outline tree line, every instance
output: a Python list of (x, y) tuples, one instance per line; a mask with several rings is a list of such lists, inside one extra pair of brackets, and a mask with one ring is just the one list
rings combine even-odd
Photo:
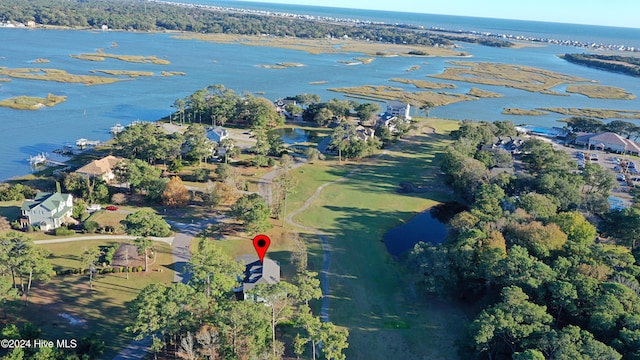
[[(419, 273), (424, 288), (482, 308), (468, 326), (459, 348), (465, 358), (490, 359), (566, 359), (570, 358), (615, 359), (634, 359), (640, 356), (640, 297), (640, 268), (637, 264), (638, 248), (635, 242), (638, 214), (636, 209), (610, 212), (606, 200), (615, 182), (612, 173), (595, 164), (587, 164), (581, 173), (567, 152), (554, 150), (550, 144), (536, 139), (526, 140), (519, 146), (522, 153), (516, 160), (522, 163), (523, 171), (494, 171), (512, 166), (512, 161), (502, 149), (490, 146), (500, 137), (515, 134), (510, 123), (463, 122), (459, 130), (452, 132), (454, 142), (441, 156), (441, 167), (458, 197), (469, 205), (469, 209), (451, 217), (449, 237), (442, 245), (419, 243), (408, 257), (409, 264)], [(596, 241), (599, 231), (585, 217), (600, 216), (600, 235), (610, 237), (606, 242)]]
[(349, 37), (355, 39), (400, 44), (425, 45), (453, 45), (452, 41), (446, 39), (442, 36), (388, 25), (363, 24), (355, 25), (338, 24), (313, 20), (295, 19), (272, 16), (226, 12), (200, 7), (187, 7), (140, 0), (117, 1), (113, 0), (76, 0), (63, 2), (52, 0), (36, 0), (27, 2), (18, 0), (7, 0), (0, 3), (0, 20), (23, 22), (34, 21), (39, 24), (62, 26), (100, 28), (103, 24), (115, 29), (146, 31), (173, 30), (207, 33), (218, 33), (252, 35), (270, 34), (276, 36), (293, 36), (303, 38)]
[(608, 123), (605, 123), (601, 120), (585, 117), (573, 117), (566, 120), (566, 128), (574, 132), (586, 132), (590, 133), (605, 132), (613, 132), (628, 139), (634, 138), (634, 142), (640, 135), (640, 126), (630, 122), (621, 120), (614, 120)]
[(581, 54), (572, 54), (568, 53), (560, 56), (560, 57), (570, 62), (578, 64), (605, 70), (618, 72), (633, 76), (640, 76), (640, 61), (637, 57), (614, 55), (590, 54), (585, 53)]

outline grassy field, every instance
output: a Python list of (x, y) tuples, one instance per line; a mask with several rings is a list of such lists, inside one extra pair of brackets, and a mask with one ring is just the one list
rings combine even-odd
[[(54, 277), (48, 284), (35, 283), (33, 288), (29, 305), (25, 308), (15, 303), (9, 313), (9, 320), (19, 322), (28, 321), (42, 329), (42, 338), (51, 339), (79, 339), (92, 332), (97, 333), (101, 339), (105, 340), (107, 347), (104, 359), (110, 359), (133, 339), (124, 329), (129, 325), (131, 317), (127, 310), (127, 303), (133, 299), (144, 286), (154, 282), (170, 283), (173, 279), (172, 264), (173, 260), (169, 244), (154, 243), (158, 253), (152, 269), (163, 269), (162, 273), (156, 270), (148, 273), (131, 273), (128, 281), (123, 274), (96, 275), (94, 279), (94, 291), (89, 290), (88, 275), (70, 275)], [(54, 253), (50, 260), (56, 269), (80, 267), (80, 255), (84, 248), (108, 245), (113, 242), (103, 240), (41, 245)], [(60, 315), (70, 316), (81, 322), (73, 325)]]
[[(331, 185), (325, 189), (308, 210), (300, 214), (296, 219), (299, 223), (332, 234), (327, 238), (332, 248), (329, 283), (331, 288), (330, 317), (333, 322), (350, 330), (350, 348), (347, 352), (348, 359), (400, 358), (405, 359), (457, 359), (454, 342), (461, 334), (465, 317), (461, 310), (454, 305), (435, 299), (426, 299), (419, 294), (412, 281), (397, 262), (387, 252), (381, 237), (386, 231), (406, 221), (419, 212), (445, 199), (443, 193), (401, 194), (395, 192), (400, 181), (423, 182), (427, 179), (435, 179), (437, 171), (433, 156), (449, 141), (443, 133), (456, 127), (456, 122), (431, 119), (422, 123), (425, 129), (432, 127), (438, 131), (430, 134), (420, 132), (402, 144), (389, 150), (385, 155), (362, 163), (360, 171), (346, 181)], [(291, 208), (303, 201), (318, 185), (342, 177), (350, 166), (330, 165), (310, 165), (299, 168), (303, 172), (296, 175), (304, 186), (299, 186), (300, 192), (292, 197)], [(321, 269), (322, 259), (321, 245), (316, 235), (304, 234), (309, 241), (310, 261), (316, 270)]]
[(610, 86), (595, 85), (585, 84), (579, 85), (571, 85), (566, 87), (566, 92), (571, 93), (576, 93), (581, 94), (590, 98), (605, 99), (610, 99), (629, 100), (634, 99), (637, 97), (621, 88)]
[(2, 100), (0, 100), (0, 106), (7, 107), (18, 110), (36, 110), (45, 107), (52, 107), (62, 102), (66, 101), (67, 96), (59, 96), (52, 94), (48, 94), (46, 98), (23, 96), (14, 97)]
[(98, 223), (100, 227), (105, 228), (103, 227), (109, 226), (113, 227), (119, 233), (124, 233), (120, 221), (126, 218), (127, 214), (119, 212), (109, 211), (105, 210), (101, 210), (92, 214), (87, 220), (94, 221)]

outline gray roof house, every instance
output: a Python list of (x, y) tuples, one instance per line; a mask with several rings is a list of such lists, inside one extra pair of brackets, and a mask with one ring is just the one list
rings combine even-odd
[(225, 129), (219, 126), (209, 130), (206, 134), (208, 139), (217, 143), (219, 143), (223, 140), (229, 137), (229, 132)]
[(619, 153), (625, 153), (635, 155), (640, 154), (640, 144), (625, 138), (613, 132), (602, 132), (604, 133), (592, 134), (588, 133), (583, 135), (578, 136), (575, 140), (575, 144), (584, 146), (590, 149), (603, 150), (607, 150)]
[(73, 198), (71, 194), (53, 193), (38, 192), (36, 196), (33, 200), (25, 200), (22, 205), (21, 212), (23, 217), (22, 222), (24, 226), (31, 225), (39, 226), (42, 231), (46, 231), (60, 227), (72, 216)]
[[(246, 300), (251, 297), (246, 294), (246, 291), (253, 289), (258, 284), (268, 284), (272, 285), (278, 283), (280, 280), (280, 268), (279, 264), (272, 260), (265, 257), (263, 263), (260, 262), (257, 256), (245, 254), (236, 258), (236, 260), (242, 262), (245, 266), (245, 270), (242, 279), (238, 279), (241, 281), (241, 285), (234, 290), (237, 300)], [(255, 301), (262, 301), (259, 299), (252, 299)]]

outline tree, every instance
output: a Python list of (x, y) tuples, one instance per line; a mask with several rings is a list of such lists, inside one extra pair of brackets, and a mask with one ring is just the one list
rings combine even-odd
[(170, 235), (171, 231), (169, 224), (151, 210), (141, 210), (134, 213), (128, 214), (125, 219), (121, 221), (126, 231), (129, 235), (146, 237), (151, 236), (165, 237)]
[(161, 169), (154, 167), (145, 162), (138, 159), (126, 160), (120, 162), (115, 166), (114, 171), (117, 180), (121, 183), (128, 183), (132, 190), (143, 190), (148, 188), (152, 182), (160, 178), (162, 171)]
[(293, 194), (295, 192), (294, 190), (297, 185), (297, 179), (290, 174), (290, 172), (283, 168), (284, 171), (275, 178), (274, 182), (277, 186), (279, 190), (278, 192), (281, 194), (284, 206), (283, 207), (282, 226), (285, 227), (286, 211), (287, 199), (289, 195)]
[(320, 126), (327, 126), (333, 119), (335, 115), (334, 114), (330, 109), (326, 107), (323, 107), (318, 110), (318, 112), (314, 115), (313, 120)]
[(293, 313), (293, 305), (295, 301), (295, 296), (298, 292), (297, 288), (293, 285), (283, 281), (281, 281), (275, 284), (257, 284), (251, 291), (252, 295), (264, 300), (264, 304), (270, 308), (271, 312), (272, 349), (274, 358), (276, 357), (276, 326), (280, 323), (290, 318)]
[(590, 118), (582, 117), (572, 117), (567, 120), (567, 127), (574, 132), (584, 132), (593, 133), (601, 131), (605, 125), (602, 121)]
[(187, 272), (192, 274), (191, 282), (194, 286), (203, 288), (207, 297), (220, 298), (236, 285), (238, 277), (244, 270), (240, 264), (223, 253), (217, 246), (205, 239), (201, 239), (198, 249), (192, 256), (187, 265)]
[(539, 349), (550, 359), (601, 359), (618, 360), (623, 357), (612, 348), (594, 338), (593, 334), (586, 331), (575, 325), (568, 325), (560, 331), (554, 330), (549, 331), (538, 345)]
[(133, 243), (136, 247), (138, 252), (138, 255), (142, 255), (144, 256), (145, 266), (145, 272), (149, 272), (148, 261), (149, 256), (148, 251), (151, 249), (153, 252), (153, 244), (151, 240), (145, 237), (137, 237), (133, 242)]
[(190, 200), (189, 192), (185, 186), (182, 182), (181, 178), (177, 176), (173, 176), (170, 180), (165, 189), (162, 193), (163, 204), (172, 207), (183, 207), (187, 205)]
[(320, 329), (322, 342), (323, 344), (322, 351), (326, 359), (345, 360), (346, 356), (343, 352), (349, 345), (347, 341), (349, 333), (346, 328), (338, 327), (330, 322), (323, 322)]
[(310, 147), (305, 150), (305, 155), (309, 163), (313, 163), (320, 159), (320, 160), (324, 160), (324, 156), (317, 148), (313, 147)]
[(228, 185), (231, 189), (240, 190), (244, 189), (244, 182), (240, 173), (237, 168), (227, 164), (220, 164), (215, 171), (217, 176), (219, 180)]
[(95, 271), (95, 263), (98, 259), (100, 253), (99, 249), (95, 248), (85, 248), (84, 252), (83, 252), (81, 260), (83, 269), (87, 269), (88, 271), (90, 283), (90, 290), (93, 290), (93, 275)]
[(354, 109), (357, 113), (358, 118), (362, 121), (369, 121), (372, 116), (372, 115), (376, 114), (380, 111), (380, 107), (378, 104), (374, 103), (362, 103), (355, 107), (355, 109)]
[(596, 193), (608, 196), (616, 183), (614, 173), (598, 164), (588, 163), (584, 166), (582, 173), (586, 189), (587, 194)]
[(552, 320), (552, 316), (546, 313), (546, 308), (528, 301), (529, 297), (518, 286), (508, 286), (501, 291), (502, 301), (481, 312), (472, 323), (470, 329), (475, 349), (480, 352), (486, 352), (490, 359), (502, 348), (507, 349), (512, 354), (524, 345), (530, 336), (547, 331)]
[(524, 224), (515, 223), (508, 225), (505, 231), (505, 236), (509, 243), (519, 245), (525, 247), (534, 255), (541, 258), (548, 257), (552, 251), (556, 251), (561, 250), (567, 241), (568, 237), (555, 223), (550, 223), (545, 225), (537, 221), (532, 221)]
[(330, 146), (338, 150), (339, 162), (341, 162), (342, 158), (342, 152), (346, 149), (347, 145), (344, 138), (348, 138), (349, 135), (343, 126), (337, 126), (333, 131), (331, 135), (331, 139)]
[(179, 116), (181, 124), (182, 123), (184, 123), (184, 111), (186, 107), (186, 102), (182, 99), (178, 99), (173, 103), (172, 107), (176, 108), (178, 111)]
[(20, 266), (20, 271), (28, 275), (27, 289), (25, 299), (25, 306), (27, 306), (32, 285), (33, 280), (37, 280), (46, 282), (50, 280), (50, 277), (54, 272), (52, 265), (47, 259), (50, 255), (49, 251), (43, 248), (34, 246), (33, 243), (29, 243), (28, 247)]
[(551, 217), (550, 221), (558, 225), (563, 232), (567, 234), (567, 241), (569, 245), (571, 245), (573, 250), (582, 249), (584, 250), (593, 244), (597, 234), (595, 226), (585, 219), (585, 218), (580, 212), (562, 212)]
[(125, 203), (126, 201), (126, 195), (123, 193), (114, 193), (111, 198), (111, 202), (117, 205), (121, 205)]
[(200, 165), (213, 155), (213, 151), (217, 145), (206, 137), (206, 130), (204, 126), (200, 124), (191, 124), (185, 133), (185, 145), (188, 149), (187, 153), (187, 157), (198, 162)]
[(296, 267), (296, 274), (307, 270), (308, 260), (307, 246), (296, 231), (290, 230), (285, 235), (288, 240), (292, 242), (291, 263)]
[(529, 193), (520, 196), (517, 201), (517, 206), (524, 210), (535, 219), (540, 220), (544, 220), (548, 219), (557, 213), (557, 205), (547, 196), (535, 193)]
[(489, 221), (494, 221), (501, 217), (503, 213), (502, 207), (500, 202), (504, 199), (505, 195), (504, 191), (497, 185), (493, 184), (490, 185), (482, 184), (476, 194), (476, 199), (470, 212), (482, 221), (488, 222)]
[(322, 296), (322, 292), (320, 286), (320, 281), (317, 277), (318, 273), (306, 270), (297, 273), (293, 279), (293, 283), (297, 286), (298, 292), (295, 296), (296, 300), (307, 305), (311, 300), (316, 299), (320, 299)]
[(236, 203), (232, 205), (230, 214), (237, 219), (244, 222), (244, 225), (247, 231), (251, 233), (259, 233), (268, 230), (271, 226), (269, 219), (271, 212), (264, 199), (259, 194), (254, 193), (243, 195)]
[(434, 104), (433, 103), (429, 101), (425, 101), (420, 107), (420, 110), (425, 112), (425, 113), (427, 116), (428, 119), (430, 115), (430, 111), (434, 106)]

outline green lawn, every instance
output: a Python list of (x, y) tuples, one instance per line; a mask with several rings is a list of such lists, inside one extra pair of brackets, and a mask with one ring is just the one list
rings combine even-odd
[[(96, 275), (94, 279), (94, 292), (89, 291), (89, 280), (87, 275), (72, 275), (55, 277), (47, 284), (35, 283), (33, 288), (29, 305), (25, 308), (15, 303), (9, 311), (9, 319), (19, 323), (27, 320), (42, 329), (42, 338), (51, 339), (79, 339), (91, 332), (97, 333), (101, 339), (105, 340), (107, 347), (104, 359), (110, 359), (132, 340), (132, 336), (123, 330), (130, 324), (131, 315), (127, 312), (127, 303), (136, 297), (139, 291), (145, 286), (154, 282), (171, 283), (173, 279), (172, 260), (170, 245), (162, 243), (154, 243), (158, 253), (155, 263), (150, 268), (164, 270), (145, 273), (131, 273), (128, 281), (123, 274)], [(80, 255), (85, 247), (108, 245), (114, 241), (102, 240), (41, 245), (54, 253), (50, 259), (55, 268), (74, 268), (80, 266)], [(67, 314), (83, 322), (76, 325), (72, 325), (59, 314)]]
[[(445, 199), (443, 193), (400, 194), (395, 191), (401, 181), (429, 182), (437, 172), (437, 166), (433, 161), (435, 155), (448, 141), (443, 133), (456, 127), (456, 122), (429, 119), (421, 125), (437, 128), (437, 134), (426, 134), (421, 131), (411, 141), (389, 149), (387, 154), (363, 164), (360, 171), (348, 180), (328, 186), (308, 210), (300, 214), (296, 219), (299, 223), (333, 234), (327, 238), (332, 247), (329, 283), (331, 291), (330, 317), (333, 322), (350, 330), (350, 348), (347, 352), (348, 359), (396, 358), (409, 359), (446, 359), (457, 358), (454, 342), (461, 335), (465, 318), (462, 309), (438, 299), (425, 299), (402, 268), (387, 252), (382, 239), (386, 231), (406, 221), (419, 212)], [(321, 179), (336, 179), (344, 172), (332, 167), (318, 167), (310, 165), (299, 168), (305, 172), (299, 175), (301, 192), (312, 192)], [(315, 269), (321, 270), (322, 252), (318, 237), (305, 235), (309, 241), (310, 259)], [(299, 194), (298, 202), (307, 194)]]

